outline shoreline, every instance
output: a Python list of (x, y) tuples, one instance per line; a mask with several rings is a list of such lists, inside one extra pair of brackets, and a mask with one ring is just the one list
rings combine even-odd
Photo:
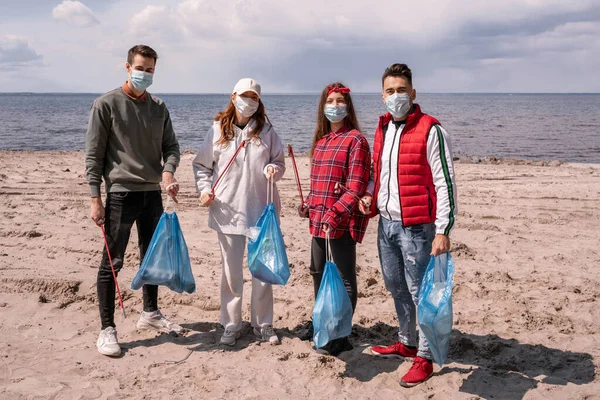
[[(572, 162), (554, 159), (530, 159), (514, 157), (499, 157), (491, 155), (485, 156), (468, 156), (462, 155), (455, 155), (453, 160), (455, 164), (470, 164), (493, 165), (520, 165), (543, 166), (556, 167), (565, 165), (580, 166), (600, 167), (600, 162)], [(39, 154), (58, 154), (63, 155), (84, 153), (84, 150), (42, 150), (20, 149), (0, 149), (0, 155), (4, 153)], [(295, 158), (308, 158), (309, 152), (294, 152)], [(184, 149), (181, 153), (182, 156), (191, 155), (195, 155), (196, 151), (188, 149)], [(289, 158), (286, 148), (285, 158)]]

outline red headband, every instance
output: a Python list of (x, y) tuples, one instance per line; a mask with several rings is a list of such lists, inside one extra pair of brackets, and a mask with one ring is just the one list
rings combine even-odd
[(336, 87), (330, 85), (326, 87), (329, 89), (327, 96), (328, 96), (332, 93), (337, 92), (343, 94), (349, 94), (350, 92), (350, 88), (344, 87), (346, 88)]

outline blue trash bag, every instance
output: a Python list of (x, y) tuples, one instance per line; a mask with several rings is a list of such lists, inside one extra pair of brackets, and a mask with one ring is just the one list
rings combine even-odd
[(316, 348), (321, 348), (334, 339), (345, 337), (351, 334), (352, 328), (352, 319), (353, 313), (352, 304), (336, 265), (332, 261), (327, 261), (325, 265), (323, 276), (313, 311), (313, 325), (314, 331), (313, 340)]
[(260, 281), (268, 284), (285, 285), (290, 277), (290, 270), (285, 245), (275, 209), (274, 204), (270, 202), (264, 210), (259, 219), (255, 231), (255, 237), (250, 237), (248, 243), (248, 263), (252, 276)]
[(420, 328), (420, 332), (424, 334), (428, 342), (433, 356), (440, 368), (447, 358), (453, 321), (452, 304), (452, 294), (454, 270), (454, 262), (449, 252), (436, 257), (432, 256), (421, 284), (418, 299), (418, 320)]
[(159, 285), (165, 286), (178, 293), (186, 292), (193, 293), (196, 288), (186, 243), (184, 239), (178, 218), (175, 212), (171, 213), (163, 212), (154, 233), (140, 268), (132, 281), (131, 288), (135, 290), (141, 288), (144, 284)]

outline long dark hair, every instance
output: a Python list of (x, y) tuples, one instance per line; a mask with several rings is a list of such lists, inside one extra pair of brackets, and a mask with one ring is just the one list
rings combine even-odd
[[(228, 106), (225, 110), (220, 112), (215, 116), (215, 120), (220, 122), (221, 135), (216, 144), (220, 146), (226, 147), (227, 144), (235, 138), (235, 134), (236, 112), (235, 106), (233, 100), (230, 100)], [(251, 137), (261, 140), (259, 136), (263, 129), (266, 121), (271, 123), (266, 114), (264, 105), (259, 98), (259, 106), (256, 112), (250, 117), (256, 121), (256, 125), (250, 133)]]
[[(314, 133), (312, 147), (310, 153), (310, 157), (312, 158), (317, 143), (320, 139), (331, 131), (331, 122), (325, 117), (324, 109), (329, 92), (333, 88), (346, 88), (346, 86), (339, 82), (335, 82), (325, 87), (322, 91), (318, 105), (317, 114), (317, 124)], [(347, 109), (347, 115), (344, 120), (346, 127), (353, 129), (360, 130), (358, 122), (350, 93), (341, 93), (344, 97)]]

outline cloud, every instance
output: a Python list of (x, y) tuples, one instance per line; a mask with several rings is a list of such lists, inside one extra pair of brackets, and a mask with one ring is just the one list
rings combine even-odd
[[(506, 0), (500, 2), (484, 2), (480, 0), (421, 0), (417, 2), (390, 0), (369, 0), (368, 5), (359, 0), (169, 0), (163, 1), (139, 0), (82, 0), (96, 12), (96, 16), (84, 5), (75, 1), (64, 1), (53, 10), (54, 18), (80, 26), (102, 23), (94, 29), (84, 29), (74, 36), (71, 28), (30, 18), (22, 24), (18, 21), (2, 26), (6, 31), (35, 39), (36, 47), (45, 49), (44, 62), (53, 66), (47, 72), (82, 87), (96, 81), (88, 90), (101, 90), (121, 78), (123, 61), (130, 46), (141, 43), (153, 46), (160, 56), (154, 90), (166, 92), (225, 92), (242, 76), (251, 76), (262, 82), (265, 91), (314, 92), (330, 81), (341, 80), (351, 85), (354, 91), (379, 91), (382, 71), (392, 62), (406, 62), (413, 70), (416, 86), (419, 91), (600, 91), (600, 77), (593, 67), (600, 64), (600, 2), (593, 0)], [(94, 66), (87, 65), (77, 77), (67, 73), (67, 66), (92, 58)]]
[(175, 16), (167, 6), (161, 6), (149, 5), (139, 12), (136, 12), (130, 19), (127, 24), (126, 32), (130, 37), (134, 37), (139, 40), (144, 40), (159, 41), (167, 43), (178, 43), (181, 39), (180, 34), (181, 30)]
[[(370, 0), (368, 8), (360, 1), (336, 0), (305, 0), (301, 2), (277, 0), (173, 0), (154, 6), (140, 0), (114, 13), (127, 20), (112, 21), (123, 28), (121, 32), (108, 33), (102, 43), (112, 40), (111, 54), (121, 54), (123, 44), (145, 43), (155, 48), (161, 57), (157, 83), (164, 79), (166, 91), (189, 92), (227, 91), (239, 76), (252, 76), (261, 81), (267, 91), (318, 91), (325, 83), (342, 79), (358, 90), (377, 91), (380, 85), (379, 78), (386, 66), (394, 62), (406, 62), (413, 69), (418, 88), (423, 91), (540, 91), (551, 76), (559, 73), (571, 80), (564, 85), (600, 91), (598, 80), (589, 75), (589, 66), (600, 63), (600, 43), (598, 32), (600, 21), (600, 4), (595, 0), (507, 0), (491, 3), (478, 0), (425, 0), (400, 4), (391, 0)], [(535, 73), (534, 67), (544, 66), (544, 73)]]
[(64, 21), (79, 27), (89, 27), (100, 23), (98, 20), (90, 9), (82, 3), (78, 1), (66, 0), (53, 9), (52, 14), (54, 19)]
[(0, 68), (5, 69), (13, 69), (19, 67), (39, 65), (43, 56), (37, 54), (30, 46), (27, 38), (14, 35), (5, 35), (4, 37), (0, 37)]

